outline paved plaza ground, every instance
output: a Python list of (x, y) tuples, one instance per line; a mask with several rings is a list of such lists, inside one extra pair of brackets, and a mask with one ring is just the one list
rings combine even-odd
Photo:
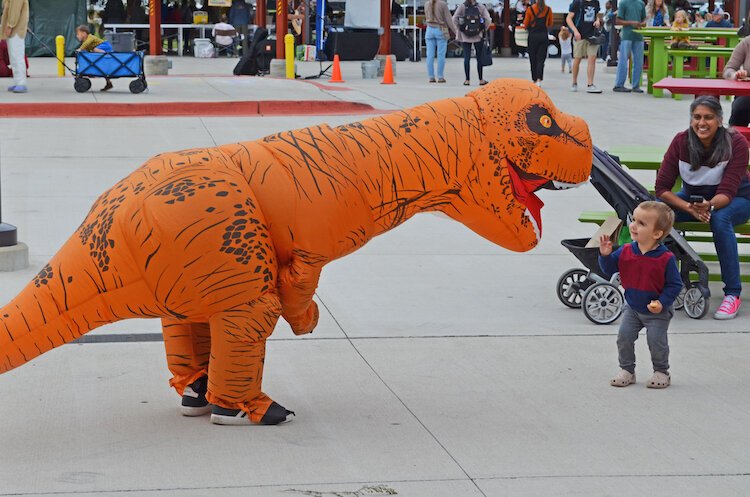
[[(670, 329), (673, 386), (661, 392), (644, 387), (651, 372), (645, 338), (637, 343), (638, 383), (622, 390), (609, 387), (609, 379), (617, 370), (616, 325), (594, 326), (580, 311), (564, 307), (555, 296), (556, 279), (566, 270), (580, 265), (559, 240), (592, 235), (594, 227), (576, 222), (580, 211), (608, 207), (589, 184), (569, 192), (543, 192), (543, 240), (535, 250), (521, 255), (496, 247), (457, 223), (424, 213), (325, 268), (316, 297), (321, 310), (320, 324), (312, 336), (296, 337), (281, 323), (269, 341), (263, 390), (298, 415), (291, 424), (274, 427), (223, 427), (179, 415), (179, 399), (171, 389), (157, 320), (131, 320), (104, 327), (88, 334), (101, 339), (60, 347), (0, 377), (0, 496), (258, 497), (399, 495), (408, 497), (593, 496), (735, 497), (750, 495), (750, 303), (734, 321), (692, 320), (679, 310)], [(0, 304), (11, 300), (76, 229), (96, 197), (151, 156), (161, 152), (256, 139), (276, 131), (327, 122), (335, 125), (371, 116), (351, 115), (296, 115), (291, 105), (287, 115), (240, 117), (60, 118), (0, 119), (0, 157), (3, 221), (17, 225), (20, 239), (30, 246), (31, 265), (27, 270), (0, 274)], [(236, 59), (174, 58), (170, 76), (149, 78), (149, 92), (132, 96), (125, 80), (116, 80), (114, 92), (76, 94), (71, 77), (56, 78), (53, 59), (30, 59), (29, 94), (0, 93), (0, 102), (94, 102), (117, 103), (264, 100), (315, 100), (361, 102), (385, 112), (463, 94), (477, 86), (463, 87), (462, 60), (448, 59), (445, 84), (428, 84), (423, 63), (398, 62), (395, 85), (381, 85), (379, 80), (363, 80), (359, 62), (343, 62), (344, 83), (230, 76)], [(611, 92), (614, 75), (598, 63), (596, 81), (604, 94), (569, 93), (570, 74), (560, 74), (559, 59), (550, 59), (543, 87), (561, 110), (586, 118), (596, 145), (605, 149), (618, 146), (666, 147), (675, 133), (687, 127), (689, 101)], [(528, 59), (496, 59), (486, 78), (529, 78)], [(301, 76), (318, 74), (318, 63), (297, 63)], [(721, 285), (712, 285), (711, 310), (721, 303)]]

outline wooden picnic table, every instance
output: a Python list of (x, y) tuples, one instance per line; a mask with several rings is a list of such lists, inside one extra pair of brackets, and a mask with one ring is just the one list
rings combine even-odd
[(725, 40), (726, 47), (733, 48), (739, 43), (739, 36), (735, 28), (693, 28), (677, 32), (665, 27), (649, 27), (633, 30), (649, 39), (647, 80), (648, 78), (648, 92), (657, 97), (663, 97), (662, 89), (655, 87), (654, 82), (659, 81), (667, 76), (669, 59), (667, 51), (668, 46), (666, 39), (675, 36), (688, 36), (692, 40)]

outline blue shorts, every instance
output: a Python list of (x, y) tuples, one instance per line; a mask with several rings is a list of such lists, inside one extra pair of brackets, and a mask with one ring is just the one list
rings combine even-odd
[(108, 41), (104, 41), (104, 42), (96, 46), (95, 48), (101, 50), (105, 52), (112, 52), (114, 51), (112, 46), (111, 45)]

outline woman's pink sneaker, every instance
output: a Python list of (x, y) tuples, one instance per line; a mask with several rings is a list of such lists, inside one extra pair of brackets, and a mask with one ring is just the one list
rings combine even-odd
[(726, 295), (722, 303), (719, 308), (714, 315), (714, 318), (720, 320), (725, 320), (732, 319), (736, 316), (739, 309), (741, 305), (741, 301), (738, 296), (730, 295)]

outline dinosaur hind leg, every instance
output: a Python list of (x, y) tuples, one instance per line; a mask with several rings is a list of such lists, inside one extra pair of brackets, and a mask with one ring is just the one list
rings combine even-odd
[(191, 322), (169, 318), (162, 318), (162, 324), (168, 367), (173, 376), (169, 384), (182, 396), (185, 387), (199, 378), (208, 374), (208, 368), (211, 340), (209, 323)]
[(266, 341), (267, 337), (272, 333), (281, 313), (281, 305), (278, 297), (274, 294), (268, 293), (249, 303), (224, 312), (217, 313), (210, 317), (211, 343), (211, 355), (209, 363), (209, 382), (207, 398), (213, 404), (230, 409), (240, 409), (246, 412), (251, 422), (260, 423), (273, 401), (261, 391)]

